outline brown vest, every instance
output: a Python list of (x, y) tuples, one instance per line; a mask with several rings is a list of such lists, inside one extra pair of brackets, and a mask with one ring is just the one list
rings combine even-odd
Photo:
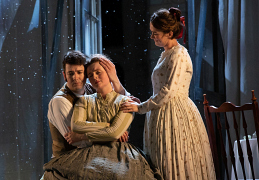
[[(60, 156), (61, 154), (65, 152), (77, 148), (74, 146), (70, 145), (60, 133), (56, 127), (51, 123), (49, 121), (49, 124), (52, 140), (53, 141), (52, 146), (53, 155), (56, 157)], [(73, 106), (75, 106), (74, 105), (78, 99), (78, 97), (65, 85), (53, 96), (62, 96), (69, 100)], [(96, 91), (87, 83), (86, 82), (85, 88), (85, 92), (88, 94), (92, 94)]]
[[(49, 121), (49, 124), (52, 140), (53, 141), (52, 146), (53, 155), (56, 157), (60, 156), (61, 154), (65, 152), (77, 148), (74, 146), (70, 145), (60, 133), (56, 127), (51, 123)], [(54, 96), (54, 97), (58, 96), (62, 96), (64, 97), (71, 102), (72, 105), (74, 106), (74, 105), (78, 99), (78, 98), (65, 84)], [(92, 93), (90, 92), (89, 92), (86, 90), (87, 93)]]

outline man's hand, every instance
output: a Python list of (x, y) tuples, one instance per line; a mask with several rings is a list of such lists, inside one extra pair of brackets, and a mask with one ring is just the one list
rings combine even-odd
[(87, 140), (87, 138), (85, 134), (79, 134), (71, 131), (71, 130), (70, 126), (69, 129), (70, 131), (67, 133), (65, 133), (64, 137), (69, 144), (72, 144), (79, 141), (86, 140)]
[(117, 140), (120, 142), (128, 142), (128, 140), (129, 136), (127, 131), (125, 131), (123, 135)]

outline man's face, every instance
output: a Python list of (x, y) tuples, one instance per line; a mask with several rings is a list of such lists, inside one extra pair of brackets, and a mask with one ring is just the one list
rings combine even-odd
[(67, 81), (67, 85), (69, 89), (75, 93), (80, 94), (84, 94), (84, 86), (86, 82), (86, 78), (84, 74), (84, 70), (85, 70), (83, 65), (76, 65), (66, 64), (66, 66), (65, 73), (63, 70), (63, 75), (65, 80)]

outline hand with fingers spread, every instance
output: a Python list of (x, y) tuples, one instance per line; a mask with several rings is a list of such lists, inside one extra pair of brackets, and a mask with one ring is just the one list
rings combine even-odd
[(134, 101), (130, 100), (130, 101), (122, 103), (120, 107), (120, 110), (124, 112), (124, 113), (133, 112), (138, 112), (138, 105), (140, 104)]
[(118, 78), (115, 66), (109, 59), (104, 58), (100, 58), (100, 65), (104, 68), (107, 73), (109, 78), (112, 83), (113, 87), (115, 91), (116, 92), (124, 95), (125, 94), (125, 90), (123, 86), (121, 84)]
[(118, 80), (116, 69), (114, 64), (109, 60), (105, 58), (100, 58), (100, 63), (101, 65), (105, 70), (106, 71), (111, 82), (113, 83), (118, 81), (119, 83), (119, 78)]

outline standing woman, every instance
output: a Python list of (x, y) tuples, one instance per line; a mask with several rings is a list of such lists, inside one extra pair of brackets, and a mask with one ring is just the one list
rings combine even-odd
[(170, 8), (169, 10), (163, 9), (158, 10), (151, 16), (150, 23), (150, 29), (152, 33), (151, 37), (154, 41), (156, 46), (165, 48), (164, 49), (153, 71), (152, 75), (153, 95), (146, 101), (139, 104), (135, 102), (129, 102), (122, 104), (121, 109), (125, 112), (137, 112), (141, 114), (146, 113), (146, 117), (144, 135), (144, 150), (150, 157), (154, 165), (158, 167), (166, 180), (179, 179), (184, 180), (188, 179), (197, 180), (205, 179), (210, 180), (216, 179), (211, 151), (206, 129), (200, 114), (197, 108), (193, 102), (189, 97), (189, 88), (193, 72), (191, 59), (185, 47), (179, 44), (176, 39), (182, 36), (183, 25), (180, 20), (181, 12), (178, 8)]

